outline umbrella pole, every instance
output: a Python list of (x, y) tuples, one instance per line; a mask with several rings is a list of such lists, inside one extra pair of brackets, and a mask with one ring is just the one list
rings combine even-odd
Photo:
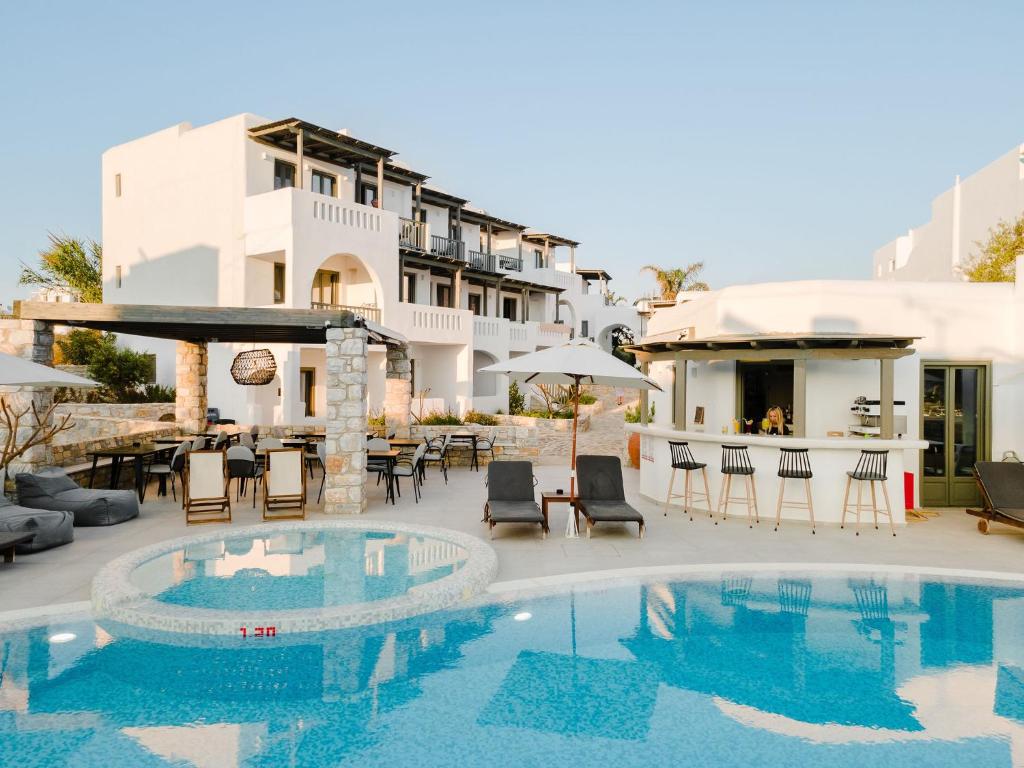
[(579, 394), (580, 382), (581, 376), (575, 376), (574, 403), (571, 457), (570, 488), (570, 505), (573, 516), (573, 531), (576, 536), (579, 536), (578, 525), (578, 516), (575, 505), (575, 490), (576, 468), (577, 442), (577, 431), (579, 407)]

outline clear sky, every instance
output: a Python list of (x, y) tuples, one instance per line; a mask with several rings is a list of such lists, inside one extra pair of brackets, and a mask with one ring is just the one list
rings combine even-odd
[(26, 292), (15, 285), (19, 259), (32, 260), (50, 230), (100, 238), (99, 169), (103, 149), (179, 122), (200, 124), (247, 110), (271, 119), (296, 116), (400, 151), (399, 159), (432, 176), (434, 183), (500, 216), (581, 240), (578, 264), (607, 268), (617, 292), (633, 297), (654, 287), (637, 269), (647, 262), (669, 267), (703, 259), (712, 286), (773, 279), (869, 276), (872, 250), (927, 218), (931, 199), (952, 183), (955, 174), (967, 175), (1024, 141), (1020, 40), (1024, 5), (1018, 2), (574, 2), (261, 2), (1, 2), (0, 113), (5, 134), (0, 156), (7, 181), (0, 189), (0, 304)]

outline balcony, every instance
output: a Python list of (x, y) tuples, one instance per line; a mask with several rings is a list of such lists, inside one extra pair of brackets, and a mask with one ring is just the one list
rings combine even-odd
[(388, 312), (387, 323), (388, 327), (404, 335), (413, 342), (440, 344), (471, 344), (473, 331), (472, 314), (467, 310), (412, 303), (399, 302), (392, 305)]
[(430, 250), (431, 254), (459, 261), (464, 261), (464, 243), (461, 241), (437, 235), (430, 235)]
[(310, 308), (316, 310), (324, 310), (333, 311), (350, 312), (374, 323), (380, 324), (381, 320), (381, 311), (379, 307), (367, 306), (359, 306), (311, 302)]
[(490, 272), (495, 272), (495, 255), (471, 250), (468, 252), (466, 261), (469, 266), (475, 269)]
[(500, 255), (498, 258), (498, 265), (501, 270), (522, 272), (523, 268), (523, 261), (521, 257), (509, 255)]
[(554, 346), (564, 343), (570, 339), (572, 335), (572, 328), (568, 325), (557, 323), (539, 323), (537, 330), (537, 342), (539, 346)]
[(422, 251), (425, 250), (424, 246), (426, 239), (426, 228), (424, 223), (410, 219), (404, 218), (399, 218), (399, 243), (400, 247)]

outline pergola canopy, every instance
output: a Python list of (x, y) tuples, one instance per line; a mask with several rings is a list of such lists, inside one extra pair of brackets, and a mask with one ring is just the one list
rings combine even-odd
[(530, 230), (523, 234), (523, 242), (528, 242), (538, 245), (544, 245), (546, 241), (549, 245), (559, 246), (578, 247), (581, 243), (566, 237), (534, 230)]
[(844, 359), (893, 359), (913, 354), (912, 343), (920, 337), (899, 335), (828, 332), (730, 334), (695, 338), (690, 328), (649, 336), (626, 348), (643, 360), (674, 359), (678, 357), (691, 360)]
[(359, 318), (349, 311), (269, 308), (142, 305), (34, 302), (15, 302), (14, 314), (17, 318), (125, 334), (194, 342), (325, 344), (327, 329), (353, 327), (360, 323), (368, 329), (369, 343), (395, 346), (407, 343), (405, 337), (378, 324)]

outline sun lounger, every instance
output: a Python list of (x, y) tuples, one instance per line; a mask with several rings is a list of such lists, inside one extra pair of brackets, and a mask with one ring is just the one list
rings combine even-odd
[(185, 466), (184, 503), (187, 524), (231, 522), (231, 510), (228, 492), (228, 481), (225, 476), (226, 462), (226, 453), (218, 450), (195, 450), (188, 453)]
[(64, 510), (48, 510), (32, 509), (14, 504), (3, 494), (4, 471), (0, 469), (0, 534), (15, 537), (28, 536), (29, 538), (11, 544), (20, 555), (42, 550), (72, 542), (74, 538), (74, 516), (72, 512)]
[(304, 458), (302, 449), (294, 449), (281, 448), (266, 451), (266, 470), (264, 478), (264, 491), (263, 520), (294, 519), (305, 519), (305, 483)]
[(19, 502), (23, 507), (56, 511), (71, 511), (74, 515), (74, 525), (78, 527), (116, 525), (139, 516), (139, 500), (134, 490), (95, 490), (82, 488), (59, 467), (47, 467), (34, 474), (18, 473), (15, 478)]
[(976, 462), (973, 471), (983, 500), (983, 510), (967, 509), (967, 513), (981, 518), (978, 522), (978, 530), (983, 533), (988, 533), (991, 521), (1024, 528), (1024, 465), (1017, 462), (988, 462)]
[(488, 464), (488, 476), (487, 481), (488, 497), (484, 507), (484, 522), (488, 523), (491, 537), (496, 523), (539, 523), (542, 528), (542, 535), (546, 538), (548, 531), (548, 521), (535, 501), (532, 463), (527, 461), (496, 461)]
[(644, 517), (625, 501), (621, 464), (617, 456), (582, 455), (577, 457), (577, 509), (587, 520), (587, 537), (591, 537), (591, 529), (596, 522), (634, 522), (638, 524), (640, 538), (644, 536), (645, 526)]

